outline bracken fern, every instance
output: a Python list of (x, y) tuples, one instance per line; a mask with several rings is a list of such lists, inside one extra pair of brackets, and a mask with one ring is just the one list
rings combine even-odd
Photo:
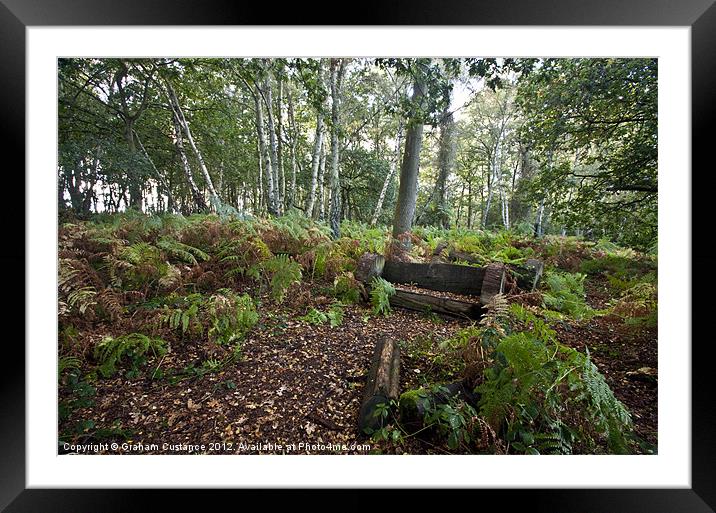
[(116, 373), (118, 364), (126, 357), (130, 359), (132, 366), (132, 370), (136, 372), (137, 368), (144, 363), (146, 354), (150, 352), (155, 356), (160, 356), (166, 353), (167, 349), (166, 342), (162, 339), (150, 337), (140, 333), (132, 333), (115, 337), (105, 337), (95, 348), (94, 355), (100, 363), (99, 370), (103, 377), (110, 377)]
[(371, 282), (371, 287), (370, 296), (374, 314), (379, 314), (386, 315), (391, 311), (390, 302), (390, 297), (396, 293), (395, 287), (391, 283), (380, 277), (376, 276)]

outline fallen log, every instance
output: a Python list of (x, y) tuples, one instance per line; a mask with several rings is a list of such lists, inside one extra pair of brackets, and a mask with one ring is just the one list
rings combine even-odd
[(369, 373), (364, 391), (362, 404), (359, 415), (358, 427), (361, 434), (370, 434), (379, 429), (389, 422), (387, 416), (381, 415), (381, 411), (387, 412), (390, 407), (390, 401), (397, 400), (399, 393), (399, 380), (400, 358), (398, 343), (393, 339), (386, 337), (381, 337), (376, 344)]
[(405, 308), (426, 313), (432, 312), (458, 318), (479, 319), (482, 314), (482, 307), (479, 303), (439, 297), (400, 289), (396, 289), (396, 293), (390, 297), (390, 305)]
[(409, 263), (386, 261), (383, 269), (382, 277), (392, 283), (414, 284), (418, 287), (437, 291), (450, 292), (467, 295), (480, 295), (485, 272), (484, 268), (465, 266), (452, 264), (432, 263)]
[[(476, 296), (482, 305), (488, 304), (496, 294), (502, 294), (505, 290), (507, 266), (500, 263), (494, 263), (479, 267), (439, 263), (419, 263), (386, 261), (381, 255), (366, 253), (360, 257), (354, 276), (369, 288), (374, 277), (379, 276), (394, 284), (413, 284), (416, 288), (440, 292), (446, 292), (460, 296)], [(425, 312), (431, 312), (460, 318), (479, 319), (482, 314), (482, 306), (474, 301), (438, 296), (413, 290), (403, 290), (398, 288), (390, 300), (390, 305)], [(537, 280), (541, 271), (541, 262), (536, 261), (523, 276), (523, 280)], [(363, 291), (363, 297), (367, 299), (367, 292)]]

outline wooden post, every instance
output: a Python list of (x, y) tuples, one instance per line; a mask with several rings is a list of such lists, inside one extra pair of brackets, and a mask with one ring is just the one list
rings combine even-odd
[(492, 263), (487, 265), (485, 268), (485, 273), (482, 285), (480, 297), (480, 302), (484, 305), (488, 304), (495, 295), (504, 293), (505, 275), (505, 265), (503, 264)]
[(398, 343), (393, 339), (386, 337), (381, 337), (376, 344), (370, 369), (365, 387), (362, 404), (359, 416), (359, 431), (363, 434), (369, 434), (379, 429), (384, 425), (388, 423), (389, 419), (379, 415), (377, 411), (380, 405), (389, 405), (391, 400), (397, 400), (399, 393), (399, 379), (400, 357)]

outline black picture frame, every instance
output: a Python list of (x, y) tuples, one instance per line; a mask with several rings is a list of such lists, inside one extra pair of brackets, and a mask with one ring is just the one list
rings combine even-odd
[[(20, 157), (12, 167), (6, 160), (3, 176), (5, 222), (3, 226), (5, 241), (11, 241), (0, 255), (9, 312), (5, 309), (4, 359), (0, 375), (0, 507), (9, 512), (42, 511), (136, 511), (166, 498), (168, 491), (110, 489), (106, 490), (25, 489), (25, 352), (18, 339), (7, 334), (8, 326), (25, 317), (24, 286), (24, 274), (33, 272), (25, 265), (25, 224), (9, 218), (24, 210), (25, 182), (17, 168), (24, 168), (25, 106), (25, 28), (29, 26), (80, 25), (276, 25), (303, 23), (317, 25), (466, 25), (691, 26), (692, 114), (692, 269), (711, 268), (715, 260), (698, 236), (714, 232), (706, 210), (713, 190), (704, 181), (713, 170), (712, 141), (708, 130), (714, 118), (716, 82), (716, 7), (713, 0), (557, 0), (538, 2), (534, 0), (445, 1), (425, 0), (402, 0), (383, 3), (373, 0), (356, 4), (353, 12), (328, 20), (317, 17), (316, 12), (331, 13), (326, 5), (300, 3), (276, 4), (203, 0), (200, 4), (186, 0), (126, 0), (120, 3), (112, 0), (0, 0), (0, 100), (2, 107), (2, 155)], [(716, 416), (711, 395), (713, 368), (708, 352), (713, 337), (696, 337), (692, 335), (692, 487), (688, 489), (564, 489), (478, 490), (470, 492), (480, 501), (492, 500), (533, 510), (594, 512), (599, 511), (690, 512), (713, 511), (716, 506), (716, 453), (712, 435), (716, 432)], [(251, 497), (247, 490), (171, 490), (171, 497), (187, 507), (207, 505), (208, 495), (237, 496), (244, 505)], [(692, 287), (692, 326), (709, 318), (710, 301), (698, 301), (698, 287)], [(322, 500), (330, 504), (333, 499), (324, 494)], [(418, 490), (410, 496), (422, 501)], [(705, 208), (698, 216), (695, 207)], [(9, 185), (13, 175), (17, 183)], [(451, 494), (451, 502), (460, 498)]]

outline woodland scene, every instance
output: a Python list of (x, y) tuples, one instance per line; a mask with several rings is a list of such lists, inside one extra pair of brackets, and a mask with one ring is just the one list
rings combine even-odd
[(70, 58), (58, 59), (58, 453), (99, 454), (656, 454), (658, 389), (657, 60), (630, 58)]

